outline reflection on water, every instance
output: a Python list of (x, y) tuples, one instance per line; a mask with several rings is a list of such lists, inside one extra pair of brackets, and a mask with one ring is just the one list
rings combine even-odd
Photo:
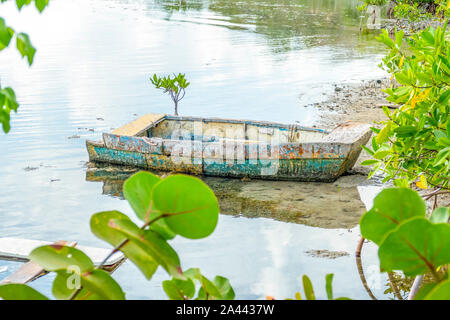
[(332, 47), (336, 46), (342, 49), (349, 49), (347, 55), (354, 56), (352, 49), (364, 51), (383, 47), (374, 41), (373, 35), (364, 37), (356, 36), (361, 21), (361, 13), (357, 10), (360, 0), (299, 0), (295, 1), (289, 0), (216, 0), (204, 1), (200, 0), (188, 1), (165, 1), (147, 2), (150, 9), (156, 5), (167, 13), (165, 19), (169, 20), (214, 25), (236, 30), (243, 30), (257, 33), (265, 37), (270, 48), (277, 54), (312, 47), (323, 46)]
[[(351, 229), (357, 226), (361, 216), (365, 211), (365, 207), (361, 200), (356, 186), (367, 183), (366, 178), (362, 176), (343, 176), (333, 183), (303, 183), (284, 181), (244, 180), (209, 177), (202, 177), (203, 181), (211, 187), (218, 199), (222, 214), (252, 218), (263, 217), (285, 222), (302, 224), (314, 227)], [(123, 198), (122, 190), (124, 181), (137, 170), (118, 166), (91, 164), (86, 173), (86, 181), (92, 181), (103, 182), (102, 193), (115, 197)], [(168, 173), (154, 172), (162, 177)]]
[[(107, 245), (93, 236), (89, 229), (89, 218), (94, 212), (116, 209), (134, 217), (127, 201), (103, 195), (102, 187), (109, 188), (114, 184), (86, 182), (87, 158), (85, 139), (99, 139), (101, 132), (108, 131), (146, 113), (163, 113), (172, 111), (169, 98), (150, 86), (148, 76), (154, 73), (183, 72), (192, 84), (180, 106), (180, 114), (289, 122), (312, 125), (318, 117), (314, 107), (303, 107), (323, 100), (334, 88), (333, 83), (379, 77), (381, 73), (377, 66), (383, 53), (373, 39), (359, 36), (359, 22), (353, 0), (240, 0), (197, 0), (175, 1), (149, 0), (60, 0), (52, 2), (42, 16), (32, 8), (24, 8), (18, 15), (14, 0), (1, 4), (1, 13), (15, 30), (28, 32), (37, 51), (34, 64), (30, 69), (13, 48), (0, 52), (0, 73), (2, 86), (13, 86), (21, 103), (18, 114), (12, 114), (12, 131), (7, 135), (0, 134), (0, 235), (53, 241), (61, 239), (76, 240), (79, 244), (103, 247)], [(197, 241), (175, 238), (174, 245), (179, 252), (184, 268), (200, 267), (208, 277), (220, 274), (230, 278), (239, 298), (263, 298), (268, 294), (283, 298), (297, 292), (301, 274), (310, 274), (315, 286), (324, 288), (324, 274), (334, 271), (336, 295), (347, 295), (356, 298), (368, 298), (351, 255), (332, 260), (309, 256), (306, 251), (321, 250), (353, 252), (359, 236), (356, 224), (362, 209), (354, 187), (329, 185), (320, 192), (312, 185), (244, 182), (211, 179), (207, 181), (218, 193), (224, 213), (216, 231), (211, 237)], [(131, 298), (164, 298), (160, 282), (168, 277), (160, 269), (148, 283), (133, 265), (126, 263), (114, 274)], [(381, 298), (385, 289), (385, 276), (378, 273), (375, 247), (368, 245), (364, 249), (367, 277), (372, 279), (374, 294)], [(52, 290), (49, 278), (42, 278), (32, 284), (48, 293)]]

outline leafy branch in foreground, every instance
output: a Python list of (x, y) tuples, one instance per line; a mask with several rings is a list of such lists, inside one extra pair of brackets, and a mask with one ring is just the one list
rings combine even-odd
[[(0, 52), (9, 46), (13, 38), (15, 37), (16, 43), (16, 47), (22, 57), (26, 57), (30, 67), (32, 64), (36, 50), (31, 43), (28, 35), (22, 32), (18, 33), (12, 28), (6, 24), (4, 18), (0, 17)], [(2, 88), (0, 82), (0, 121), (3, 131), (7, 134), (10, 130), (10, 115), (11, 111), (17, 112), (19, 105), (16, 99), (15, 91), (10, 87)], [(48, 5), (49, 0), (34, 0), (35, 5), (39, 12), (42, 12)], [(24, 6), (31, 4), (33, 0), (15, 0), (19, 12)], [(0, 0), (1, 4), (8, 0)]]
[[(124, 194), (138, 218), (144, 222), (140, 228), (126, 215), (118, 211), (99, 212), (92, 216), (90, 224), (92, 232), (98, 237), (112, 245), (114, 249), (99, 266), (95, 266), (89, 257), (81, 251), (72, 247), (57, 245), (42, 246), (33, 250), (29, 257), (31, 261), (40, 265), (47, 271), (57, 273), (52, 288), (53, 296), (57, 299), (95, 300), (104, 299), (118, 300), (125, 299), (125, 294), (118, 283), (102, 268), (112, 254), (120, 250), (138, 268), (149, 281), (160, 265), (172, 278), (163, 282), (163, 288), (170, 299), (193, 299), (196, 292), (196, 281), (200, 284), (196, 299), (234, 299), (235, 294), (227, 278), (216, 276), (212, 282), (202, 274), (199, 269), (190, 269), (183, 272), (178, 254), (168, 242), (177, 235), (192, 239), (205, 238), (213, 232), (218, 222), (219, 208), (217, 200), (212, 190), (198, 178), (184, 175), (173, 175), (162, 179), (148, 172), (138, 172), (124, 183)], [(7, 284), (0, 286), (0, 299), (48, 299), (27, 285)]]
[(407, 276), (422, 276), (430, 273), (434, 281), (423, 286), (415, 299), (439, 299), (446, 300), (450, 299), (450, 283), (448, 271), (448, 264), (450, 264), (450, 239), (449, 208), (441, 207), (434, 210), (430, 217), (426, 217), (426, 208), (425, 203), (416, 191), (406, 188), (388, 188), (380, 192), (375, 199), (372, 209), (363, 215), (360, 222), (361, 233), (363, 237), (372, 241), (377, 244), (381, 271), (387, 272), (396, 271), (401, 271)]
[(185, 89), (191, 84), (185, 80), (185, 75), (181, 73), (177, 75), (174, 74), (173, 80), (170, 75), (161, 78), (154, 74), (150, 79), (151, 83), (158, 89), (163, 89), (164, 93), (168, 93), (172, 99), (174, 103), (174, 114), (178, 116), (178, 103), (184, 98), (185, 94)]
[(382, 171), (385, 175), (385, 181), (393, 179), (396, 186), (408, 186), (414, 181), (419, 188), (426, 189), (430, 186), (434, 188), (448, 190), (450, 178), (450, 125), (449, 121), (450, 109), (450, 53), (449, 36), (446, 23), (443, 28), (425, 30), (406, 40), (407, 46), (403, 48), (403, 31), (396, 32), (395, 39), (391, 39), (385, 29), (378, 39), (390, 47), (390, 52), (383, 60), (383, 64), (401, 86), (397, 88), (389, 88), (384, 90), (388, 95), (387, 100), (400, 106), (392, 112), (386, 107), (382, 108), (389, 120), (381, 122), (382, 129), (373, 128), (375, 135), (372, 139), (372, 149), (363, 147), (375, 159), (365, 161), (361, 164), (374, 166), (371, 174), (377, 171)]

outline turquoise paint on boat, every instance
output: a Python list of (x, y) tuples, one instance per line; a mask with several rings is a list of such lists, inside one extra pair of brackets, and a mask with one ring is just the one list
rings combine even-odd
[(370, 125), (351, 122), (339, 125), (331, 131), (323, 129), (261, 121), (187, 117), (148, 114), (112, 132), (103, 134), (103, 141), (93, 142), (87, 140), (87, 147), (91, 161), (107, 162), (158, 170), (237, 178), (246, 177), (277, 180), (316, 181), (333, 181), (353, 166), (361, 151), (361, 146), (367, 142), (371, 134)]
[(111, 149), (104, 147), (94, 147), (95, 152), (97, 155), (97, 161), (104, 162), (108, 162), (126, 165), (142, 167), (147, 169), (147, 164), (145, 156), (141, 153), (119, 150)]

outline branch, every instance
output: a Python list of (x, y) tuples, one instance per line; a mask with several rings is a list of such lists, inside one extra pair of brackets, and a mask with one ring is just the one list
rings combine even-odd
[[(164, 213), (146, 222), (140, 229), (140, 230), (144, 230), (149, 226), (160, 219), (172, 216), (190, 213), (195, 211), (198, 210), (206, 208), (207, 207), (198, 207), (200, 208), (195, 208), (190, 210), (178, 212), (170, 213)], [(130, 240), (128, 239), (124, 239), (121, 243), (112, 250), (105, 259), (101, 262), (99, 266), (96, 267), (96, 269), (101, 269), (111, 257), (114, 254), (123, 248)], [(79, 293), (82, 289), (81, 285), (71, 296), (68, 300), (73, 300)], [(148, 217), (152, 209), (152, 205), (151, 204), (146, 214), (146, 217)]]

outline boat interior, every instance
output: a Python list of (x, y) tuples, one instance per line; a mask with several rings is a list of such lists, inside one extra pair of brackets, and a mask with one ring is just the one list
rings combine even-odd
[(227, 140), (254, 142), (276, 142), (280, 143), (293, 142), (302, 143), (323, 141), (323, 138), (330, 133), (325, 130), (305, 127), (297, 125), (289, 125), (270, 122), (227, 119), (202, 118), (190, 117), (170, 116), (166, 115), (157, 121), (154, 121), (151, 126), (142, 131), (139, 135), (149, 137), (156, 137), (164, 139), (179, 140), (194, 140), (206, 142), (211, 142)]

